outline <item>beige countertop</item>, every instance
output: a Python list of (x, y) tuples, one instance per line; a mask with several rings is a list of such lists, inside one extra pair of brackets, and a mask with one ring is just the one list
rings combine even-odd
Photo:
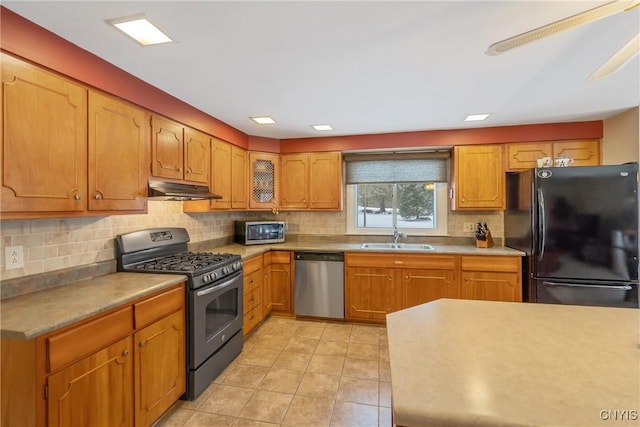
[(615, 426), (640, 425), (640, 310), (634, 309), (442, 299), (387, 315), (387, 325), (390, 356), (394, 422), (400, 426)]
[(491, 248), (479, 248), (469, 245), (454, 245), (432, 244), (435, 250), (387, 249), (367, 249), (361, 248), (361, 243), (336, 243), (314, 242), (288, 242), (276, 244), (252, 245), (247, 246), (236, 244), (206, 248), (205, 251), (224, 252), (238, 254), (245, 258), (249, 257), (272, 250), (289, 250), (293, 251), (300, 250), (335, 251), (381, 252), (392, 254), (396, 253), (411, 254), (448, 254), (471, 255), (508, 256), (525, 256), (523, 252), (511, 248), (500, 246), (495, 246)]
[(28, 294), (0, 301), (0, 315), (1, 327), (0, 334), (1, 338), (30, 339), (119, 306), (129, 303), (166, 288), (185, 281), (187, 277), (179, 275), (128, 273), (115, 273), (84, 280), (81, 280), (71, 284)]

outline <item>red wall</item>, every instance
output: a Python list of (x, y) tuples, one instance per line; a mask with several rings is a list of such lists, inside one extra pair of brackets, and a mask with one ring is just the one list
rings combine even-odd
[(291, 139), (281, 140), (248, 135), (166, 93), (10, 11), (0, 5), (0, 49), (132, 102), (154, 112), (164, 115), (241, 147), (256, 151), (279, 152), (300, 152), (434, 146), (444, 146), (514, 142), (583, 139), (600, 139), (603, 135), (603, 121), (508, 126), (468, 129), (423, 131), (381, 134)]

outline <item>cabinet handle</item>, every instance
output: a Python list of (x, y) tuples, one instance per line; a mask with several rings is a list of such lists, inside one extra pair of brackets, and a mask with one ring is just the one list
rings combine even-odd
[(178, 172), (182, 172), (182, 168), (180, 167), (178, 167), (177, 170)]
[(146, 340), (142, 341), (139, 343), (140, 348), (141, 347), (145, 347), (146, 345)]
[(404, 264), (404, 262), (400, 260), (396, 260), (395, 259), (394, 264)]
[(250, 301), (254, 301), (254, 297), (252, 296), (250, 299)]
[(81, 194), (76, 194), (74, 197), (75, 200), (81, 200), (82, 198)]
[(387, 278), (390, 282), (391, 281), (393, 280), (392, 276), (387, 276)]
[(466, 199), (465, 198), (461, 198), (462, 203), (463, 202), (466, 202)]
[(102, 199), (102, 195), (100, 194), (96, 194), (95, 197), (96, 200), (100, 200)]
[(192, 170), (189, 166), (186, 170), (186, 174), (191, 174), (192, 172)]
[(129, 353), (129, 351), (128, 350), (124, 350), (122, 354), (122, 357), (127, 357)]
[(409, 275), (405, 276), (405, 280), (409, 280), (409, 276), (407, 276)]
[(251, 278), (249, 282), (250, 284), (254, 283), (254, 280), (252, 279)]

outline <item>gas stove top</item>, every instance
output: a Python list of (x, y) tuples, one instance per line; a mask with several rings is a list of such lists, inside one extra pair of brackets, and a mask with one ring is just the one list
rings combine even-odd
[(135, 270), (172, 271), (187, 273), (195, 273), (209, 270), (211, 266), (216, 267), (239, 261), (239, 256), (227, 253), (201, 253), (185, 252), (141, 262), (131, 267)]
[(189, 236), (185, 228), (154, 228), (117, 236), (116, 241), (118, 252), (118, 271), (122, 271), (146, 273), (165, 273), (182, 274), (188, 277), (188, 285), (192, 289), (219, 282), (231, 276), (242, 274), (242, 264), (240, 255), (226, 253), (192, 252), (188, 251)]

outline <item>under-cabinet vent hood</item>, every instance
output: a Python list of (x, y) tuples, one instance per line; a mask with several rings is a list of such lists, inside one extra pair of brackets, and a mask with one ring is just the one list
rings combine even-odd
[(221, 199), (223, 196), (211, 193), (208, 186), (203, 186), (161, 181), (153, 180), (149, 180), (148, 198), (154, 200), (192, 200), (215, 199)]

